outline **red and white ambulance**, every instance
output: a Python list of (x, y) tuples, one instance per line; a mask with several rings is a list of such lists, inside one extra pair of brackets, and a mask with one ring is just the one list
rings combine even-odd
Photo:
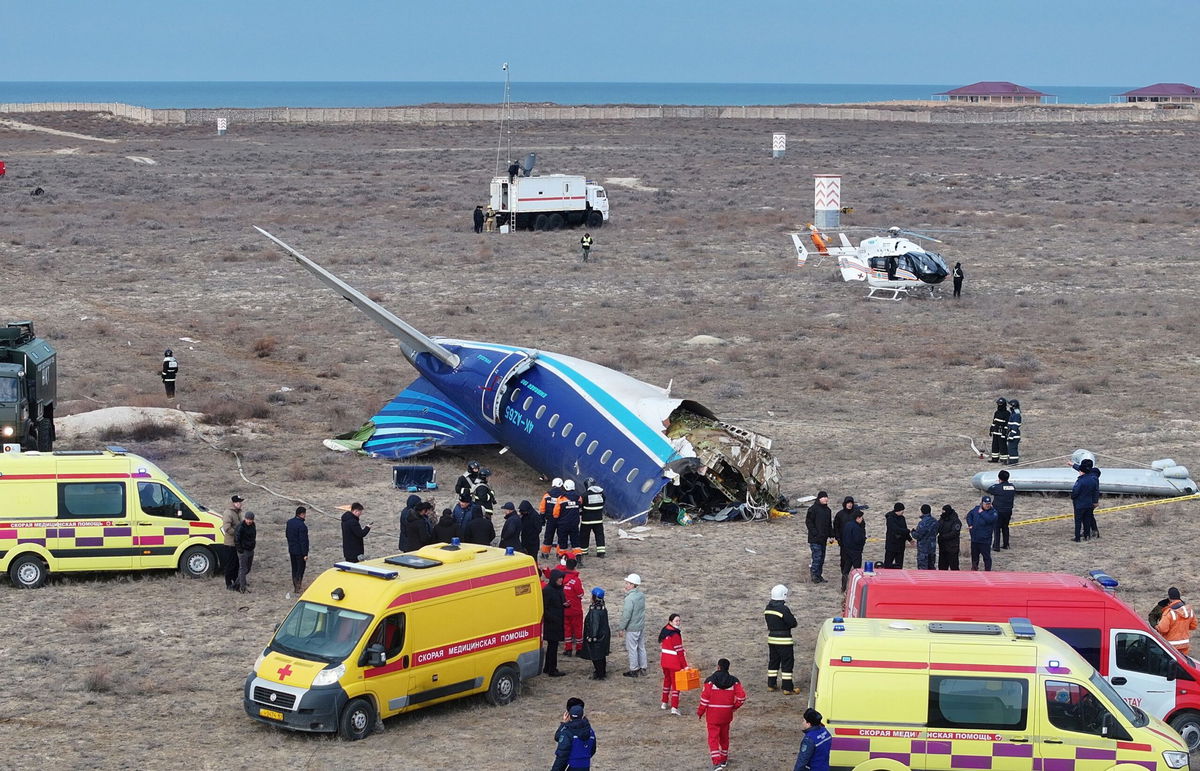
[(1094, 666), (1128, 703), (1166, 721), (1182, 735), (1191, 751), (1200, 750), (1200, 668), (1196, 661), (1179, 653), (1148, 625), (1144, 617), (1113, 594), (1119, 583), (1101, 571), (1092, 571), (1087, 578), (1059, 573), (977, 572), (902, 570), (854, 571), (849, 578), (844, 603), (845, 617), (988, 622), (1003, 622), (1013, 617), (1025, 617), (1064, 640)]

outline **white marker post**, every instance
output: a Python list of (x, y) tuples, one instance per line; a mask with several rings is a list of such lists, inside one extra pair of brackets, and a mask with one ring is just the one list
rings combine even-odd
[(222, 117), (217, 119), (217, 132), (218, 136), (225, 136), (227, 129), (227, 118)]
[(841, 175), (819, 174), (815, 176), (814, 195), (814, 224), (821, 229), (835, 229), (840, 227), (840, 221), (841, 205), (840, 201), (841, 183)]
[(774, 133), (772, 139), (772, 158), (780, 158), (784, 157), (786, 149), (786, 133)]

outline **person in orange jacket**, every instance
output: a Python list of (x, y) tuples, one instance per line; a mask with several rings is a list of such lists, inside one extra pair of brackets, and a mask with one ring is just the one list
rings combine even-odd
[(722, 658), (717, 662), (717, 670), (705, 680), (697, 713), (699, 718), (706, 718), (708, 741), (710, 755), (715, 771), (720, 771), (726, 768), (729, 758), (729, 732), (735, 711), (745, 703), (747, 696), (739, 680), (729, 673), (730, 663), (728, 659)]
[(555, 504), (563, 492), (562, 486), (563, 480), (557, 477), (552, 480), (551, 487), (541, 498), (538, 506), (538, 510), (545, 525), (545, 532), (540, 551), (541, 559), (548, 559), (556, 536), (558, 522), (555, 510)]
[(1156, 627), (1157, 631), (1177, 650), (1185, 656), (1190, 654), (1190, 631), (1197, 629), (1198, 623), (1195, 615), (1191, 608), (1182, 601), (1180, 592), (1178, 588), (1172, 587), (1168, 591), (1168, 605), (1163, 608), (1161, 617)]
[(681, 618), (678, 613), (672, 613), (659, 635), (661, 654), (660, 662), (663, 672), (663, 685), (661, 710), (670, 707), (670, 715), (680, 715), (678, 708), (680, 693), (676, 687), (675, 673), (687, 667), (686, 654), (683, 646), (680, 628)]

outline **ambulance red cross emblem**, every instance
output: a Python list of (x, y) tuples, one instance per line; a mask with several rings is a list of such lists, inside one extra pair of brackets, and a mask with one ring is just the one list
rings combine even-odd
[(288, 663), (283, 667), (277, 670), (279, 675), (280, 680), (282, 680), (294, 673)]

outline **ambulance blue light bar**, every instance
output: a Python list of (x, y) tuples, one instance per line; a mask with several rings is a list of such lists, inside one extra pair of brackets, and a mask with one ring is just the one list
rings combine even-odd
[(340, 571), (371, 576), (387, 580), (394, 580), (399, 576), (397, 571), (359, 563), (346, 562), (345, 561), (335, 563), (334, 567)]
[(1026, 618), (1011, 618), (1009, 622), (1015, 636), (1019, 639), (1033, 639), (1036, 634), (1035, 628), (1030, 620)]
[(1119, 586), (1119, 582), (1102, 570), (1095, 569), (1088, 572), (1088, 577), (1095, 581), (1102, 587), (1107, 590), (1114, 590)]

